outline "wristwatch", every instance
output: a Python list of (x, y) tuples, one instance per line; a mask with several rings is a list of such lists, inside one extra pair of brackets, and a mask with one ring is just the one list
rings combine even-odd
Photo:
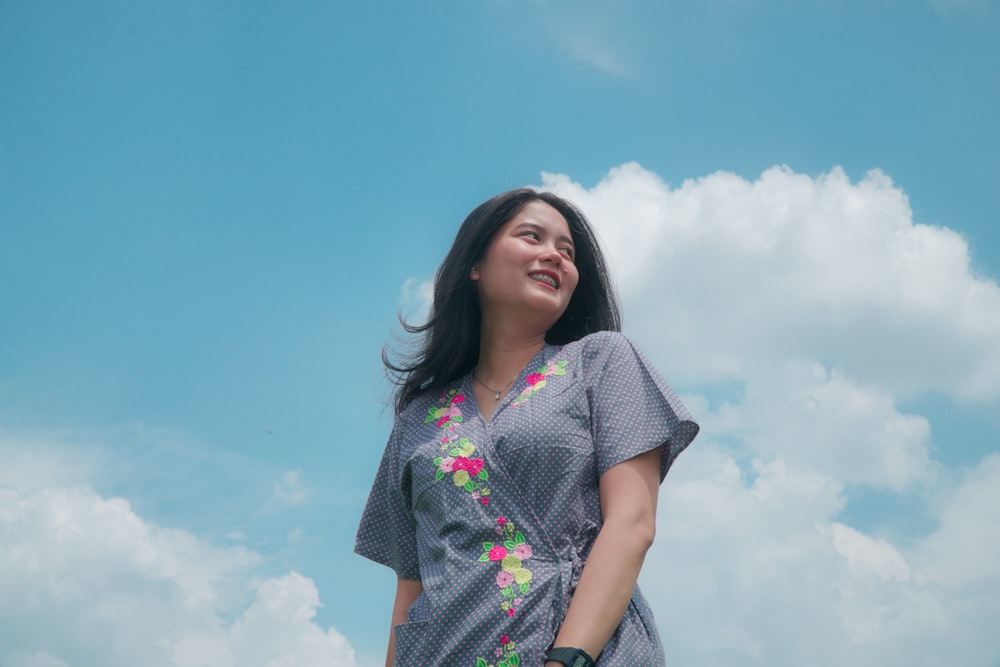
[(593, 658), (584, 650), (579, 648), (563, 647), (550, 649), (547, 656), (547, 660), (559, 662), (568, 667), (594, 667), (595, 664)]

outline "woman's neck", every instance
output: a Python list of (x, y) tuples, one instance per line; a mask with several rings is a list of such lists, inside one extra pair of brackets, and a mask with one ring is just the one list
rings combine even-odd
[(501, 386), (519, 375), (524, 366), (545, 346), (545, 333), (526, 335), (500, 331), (495, 327), (484, 327), (480, 342), (480, 350), (476, 372), (480, 380), (492, 386)]

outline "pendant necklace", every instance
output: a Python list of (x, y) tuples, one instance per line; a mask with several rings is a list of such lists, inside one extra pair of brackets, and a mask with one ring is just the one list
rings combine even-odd
[(495, 400), (499, 401), (503, 392), (513, 383), (516, 377), (512, 379), (499, 390), (490, 387), (480, 379), (476, 369), (474, 369), (473, 374), (475, 380), (486, 389), (495, 394)]

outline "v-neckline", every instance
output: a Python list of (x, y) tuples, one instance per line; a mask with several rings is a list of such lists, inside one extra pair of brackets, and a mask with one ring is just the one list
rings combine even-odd
[(493, 411), (488, 417), (484, 415), (481, 409), (479, 401), (476, 395), (475, 381), (472, 371), (466, 377), (466, 381), (469, 387), (469, 393), (474, 404), (475, 412), (485, 426), (492, 423), (498, 414), (511, 401), (516, 389), (520, 394), (520, 387), (525, 377), (529, 374), (529, 369), (535, 367), (537, 360), (543, 356), (550, 346), (546, 342), (542, 347), (524, 366), (509, 388), (507, 392), (497, 404)]

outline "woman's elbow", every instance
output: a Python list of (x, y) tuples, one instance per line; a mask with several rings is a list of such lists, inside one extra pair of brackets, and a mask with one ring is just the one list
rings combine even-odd
[(630, 549), (643, 555), (651, 547), (655, 538), (656, 527), (655, 516), (643, 513), (630, 516), (610, 517), (605, 522), (606, 527), (610, 524), (618, 542), (629, 545)]
[(654, 541), (656, 532), (655, 517), (645, 517), (635, 522), (635, 528), (634, 528), (637, 544), (644, 554), (651, 547)]

